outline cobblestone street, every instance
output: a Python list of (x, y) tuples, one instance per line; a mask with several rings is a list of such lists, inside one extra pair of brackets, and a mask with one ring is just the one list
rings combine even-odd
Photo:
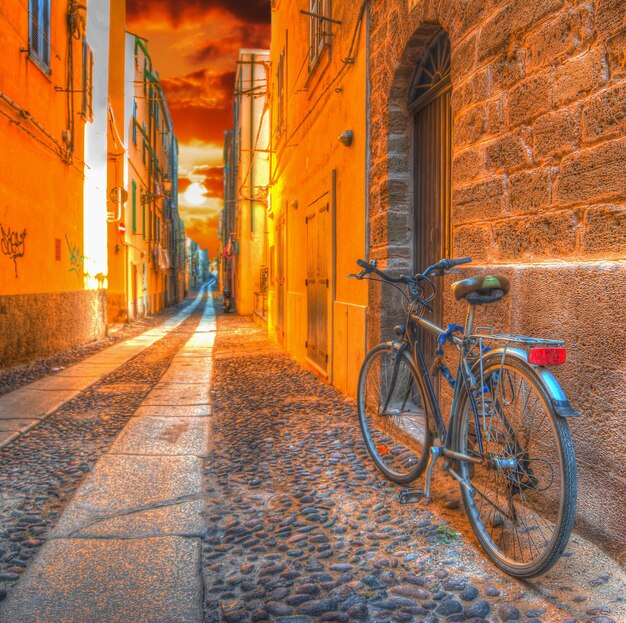
[(626, 575), (618, 565), (575, 534), (562, 560), (545, 575), (529, 583), (512, 580), (488, 562), (467, 527), (456, 489), (442, 474), (436, 474), (432, 504), (399, 504), (399, 486), (385, 480), (373, 465), (360, 438), (354, 402), (305, 371), (265, 339), (264, 332), (249, 318), (214, 313), (211, 300), (203, 299), (157, 341), (100, 378), (0, 450), (0, 619), (3, 623), (115, 621), (157, 623), (267, 621), (302, 623), (317, 621), (371, 621), (573, 623), (620, 623), (626, 620)]

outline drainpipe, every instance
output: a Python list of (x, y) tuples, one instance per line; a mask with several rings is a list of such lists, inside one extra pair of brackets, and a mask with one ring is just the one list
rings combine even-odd
[[(371, 107), (370, 103), (371, 91), (370, 68), (370, 55), (371, 3), (368, 2), (366, 9), (366, 131), (365, 142), (366, 158), (365, 181), (365, 257), (369, 260), (370, 248), (369, 241), (370, 225), (369, 221), (370, 207), (369, 188), (370, 184), (371, 144), (370, 134), (371, 130)], [(369, 312), (366, 310), (365, 323), (365, 334), (363, 337), (365, 350), (363, 352), (368, 353)], [(369, 309), (369, 287), (368, 294), (367, 309)]]
[(250, 148), (249, 155), (250, 165), (250, 206), (251, 216), (250, 229), (251, 233), (254, 233), (255, 227), (255, 216), (254, 212), (255, 208), (254, 195), (254, 160), (255, 156), (254, 149), (254, 90), (255, 68), (255, 54), (251, 54), (250, 75), (250, 89), (249, 93), (250, 101)]
[(330, 369), (329, 380), (332, 385), (334, 382), (334, 315), (334, 303), (336, 299), (337, 259), (336, 225), (337, 185), (337, 170), (333, 168), (332, 173), (331, 191), (332, 229), (331, 240), (332, 238), (331, 266), (331, 271), (332, 282), (331, 291), (330, 330), (331, 334), (330, 341), (331, 346), (330, 361)]

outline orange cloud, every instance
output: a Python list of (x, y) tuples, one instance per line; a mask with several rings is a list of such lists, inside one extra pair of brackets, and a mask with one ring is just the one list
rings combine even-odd
[[(148, 39), (148, 45), (162, 84), (180, 147), (179, 193), (182, 201), (179, 210), (186, 226), (187, 235), (209, 251), (212, 256), (217, 255), (219, 211), (223, 196), (223, 170), (220, 164), (224, 132), (233, 126), (232, 105), (237, 56), (239, 48), (268, 48), (270, 38), (270, 0), (127, 0), (127, 21), (129, 29)], [(200, 206), (184, 205), (184, 193), (194, 181), (207, 188), (207, 200)]]
[(214, 12), (218, 10), (227, 11), (243, 21), (255, 23), (268, 23), (270, 18), (270, 0), (127, 0), (127, 13), (131, 19), (139, 19), (148, 15), (160, 14), (166, 16), (174, 26), (178, 26), (181, 22)]

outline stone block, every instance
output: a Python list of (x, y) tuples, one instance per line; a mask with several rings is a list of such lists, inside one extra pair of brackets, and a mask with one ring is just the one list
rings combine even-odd
[(582, 243), (582, 249), (585, 254), (601, 255), (605, 257), (626, 258), (626, 205), (609, 205), (590, 208), (586, 211)]
[(532, 151), (529, 145), (524, 141), (524, 137), (519, 133), (515, 134), (511, 133), (497, 139), (487, 144), (485, 148), (485, 166), (488, 171), (492, 172), (504, 170), (510, 171), (526, 167), (532, 164)]
[(507, 130), (506, 117), (506, 100), (505, 96), (490, 99), (485, 105), (486, 117), (486, 132), (491, 135), (497, 135), (501, 134)]
[(451, 55), (451, 77), (453, 84), (464, 80), (473, 70), (476, 64), (476, 56), (477, 36), (474, 34), (465, 39), (460, 44), (452, 46)]
[(610, 138), (616, 136), (622, 136), (626, 134), (626, 84), (621, 84), (616, 87), (603, 91), (584, 102), (582, 113), (583, 125), (583, 141), (590, 144), (601, 138)]
[(494, 225), (494, 236), (498, 255), (501, 260), (544, 259), (570, 256), (575, 252), (578, 221), (572, 211), (565, 211), (556, 213), (544, 214), (531, 218), (525, 218), (511, 219)]
[(513, 85), (524, 79), (524, 67), (523, 62), (517, 53), (511, 55), (507, 54), (503, 54), (491, 62), (489, 66), (490, 70), (491, 88), (491, 93), (499, 91), (507, 90)]
[(455, 189), (453, 193), (453, 223), (462, 223), (470, 221), (493, 219), (501, 215), (505, 204), (505, 182), (503, 177), (495, 177), (469, 186)]
[(587, 203), (596, 202), (600, 199), (614, 197), (624, 197), (626, 185), (626, 139), (601, 144), (596, 147), (578, 152), (567, 157), (562, 161), (554, 192), (554, 200), (559, 203)]
[(607, 57), (609, 68), (609, 72), (611, 80), (615, 81), (626, 78), (626, 30), (610, 38), (607, 42)]
[(406, 180), (386, 179), (381, 182), (380, 189), (380, 199), (383, 209), (386, 210), (389, 208), (404, 206), (409, 199), (409, 182)]
[(514, 0), (507, 4), (490, 20), (482, 27), (477, 50), (478, 60), (482, 61), (503, 51), (507, 51), (510, 45), (515, 43), (516, 39), (514, 35), (531, 29), (533, 24), (537, 23), (543, 18), (563, 6), (563, 0)]
[(593, 8), (588, 4), (584, 4), (578, 7), (570, 7), (544, 22), (525, 35), (522, 44), (526, 51), (525, 65), (527, 73), (532, 73), (546, 66), (551, 65), (568, 56), (580, 53), (589, 48), (593, 40), (594, 32)]
[(554, 106), (559, 107), (572, 101), (581, 99), (607, 82), (608, 78), (608, 68), (603, 47), (599, 46), (569, 60), (557, 67), (555, 73), (553, 93)]
[(523, 171), (510, 177), (508, 187), (509, 211), (513, 213), (523, 213), (534, 212), (541, 208), (549, 205), (551, 201), (551, 177), (550, 170), (546, 168), (540, 168), (532, 170)]
[(546, 112), (550, 109), (552, 97), (551, 94), (551, 76), (547, 73), (541, 73), (525, 80), (510, 91), (508, 98), (508, 117), (510, 125), (513, 126), (528, 122)]
[(408, 111), (394, 107), (389, 110), (388, 115), (388, 124), (387, 129), (390, 134), (402, 134), (408, 132), (409, 122)]
[(470, 182), (479, 177), (483, 169), (483, 151), (482, 147), (476, 147), (467, 149), (462, 151), (455, 156), (452, 163), (452, 183), (454, 187)]
[(536, 161), (542, 161), (569, 153), (578, 147), (580, 141), (581, 123), (581, 111), (580, 106), (576, 105), (568, 108), (546, 114), (536, 121), (533, 127), (533, 153)]
[(603, 39), (626, 29), (626, 12), (623, 1), (609, 0), (596, 0), (595, 4), (596, 22), (596, 30), (599, 38)]
[(453, 234), (453, 241), (454, 257), (460, 257), (471, 256), (475, 262), (488, 260), (492, 246), (492, 237), (491, 226), (487, 224), (463, 225), (455, 228)]
[(451, 101), (451, 106), (453, 114), (457, 113), (470, 106), (486, 99), (488, 94), (489, 84), (489, 72), (488, 68), (483, 68), (472, 75), (468, 79), (453, 90)]
[(407, 242), (409, 238), (409, 231), (407, 213), (405, 212), (388, 211), (380, 214), (372, 219), (370, 236), (373, 245), (392, 244), (401, 244)]
[(477, 142), (486, 133), (486, 117), (484, 105), (477, 105), (461, 113), (455, 118), (453, 126), (453, 146), (460, 147)]

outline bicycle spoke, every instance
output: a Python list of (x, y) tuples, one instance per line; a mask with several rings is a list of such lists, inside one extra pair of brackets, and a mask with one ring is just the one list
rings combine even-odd
[[(508, 571), (516, 574), (518, 569), (530, 569), (528, 576), (550, 566), (564, 545), (573, 521), (573, 512), (568, 508), (567, 524), (563, 523), (562, 507), (567, 496), (576, 495), (563, 479), (560, 431), (564, 426), (553, 413), (532, 375), (522, 373), (523, 366), (512, 366), (498, 354), (484, 370), (484, 404), (489, 404), (489, 415), (482, 413), (483, 463), (474, 465), (461, 463), (461, 475), (469, 481), (476, 492), (473, 497), (463, 494), (469, 517), (485, 549), (496, 562)], [(460, 451), (478, 457), (473, 411), (466, 402), (460, 428)], [(523, 578), (527, 571), (518, 571)]]

